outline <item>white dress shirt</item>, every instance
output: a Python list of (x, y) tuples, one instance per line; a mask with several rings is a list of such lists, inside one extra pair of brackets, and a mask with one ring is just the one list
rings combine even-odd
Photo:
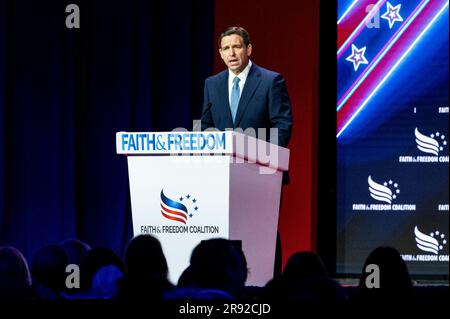
[(228, 89), (229, 105), (231, 105), (231, 94), (233, 86), (233, 79), (237, 76), (240, 80), (238, 86), (239, 84), (240, 94), (240, 98), (242, 95), (242, 91), (244, 86), (250, 69), (252, 65), (252, 63), (250, 59), (247, 65), (244, 69), (239, 75), (235, 75), (231, 70), (229, 70), (228, 83)]

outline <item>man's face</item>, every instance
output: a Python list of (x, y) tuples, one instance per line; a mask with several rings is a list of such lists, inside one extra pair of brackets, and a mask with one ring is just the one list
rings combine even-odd
[(221, 47), (219, 50), (221, 57), (227, 66), (233, 73), (237, 75), (247, 66), (252, 50), (251, 44), (245, 46), (243, 38), (239, 35), (233, 34), (228, 36), (224, 36), (221, 41)]

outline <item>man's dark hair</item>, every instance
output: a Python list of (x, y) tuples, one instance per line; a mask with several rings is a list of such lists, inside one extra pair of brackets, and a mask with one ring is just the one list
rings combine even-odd
[(245, 45), (248, 46), (251, 42), (249, 33), (243, 28), (241, 27), (235, 26), (233, 26), (226, 29), (226, 30), (219, 35), (218, 44), (219, 44), (219, 48), (221, 48), (221, 41), (223, 37), (235, 34), (241, 36), (243, 39)]

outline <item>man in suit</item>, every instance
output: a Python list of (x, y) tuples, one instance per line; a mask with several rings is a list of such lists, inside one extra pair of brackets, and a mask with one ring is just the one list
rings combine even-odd
[(201, 120), (202, 130), (213, 127), (222, 130), (240, 128), (245, 130), (252, 127), (258, 134), (258, 128), (266, 129), (266, 139), (270, 140), (269, 128), (275, 128), (279, 131), (276, 137), (278, 141), (274, 140), (272, 135), (271, 142), (287, 148), (292, 129), (292, 120), (291, 103), (283, 77), (279, 74), (258, 66), (251, 61), (252, 46), (248, 32), (240, 27), (230, 27), (219, 36), (219, 52), (228, 69), (206, 79), (205, 83), (203, 112)]
[[(254, 129), (249, 132), (255, 132), (256, 136), (286, 148), (291, 137), (292, 127), (292, 113), (290, 100), (284, 79), (280, 74), (258, 66), (250, 60), (252, 45), (248, 32), (243, 27), (230, 27), (219, 35), (219, 52), (221, 57), (228, 69), (208, 78), (205, 82), (203, 111), (201, 119), (202, 130), (209, 128), (216, 128), (221, 131), (239, 128), (243, 130)], [(281, 246), (278, 234), (274, 275), (278, 275), (281, 271)], [(288, 184), (288, 175), (283, 174), (283, 185)], [(266, 136), (258, 136), (258, 129), (262, 129)], [(271, 136), (270, 129), (276, 129), (277, 134)]]

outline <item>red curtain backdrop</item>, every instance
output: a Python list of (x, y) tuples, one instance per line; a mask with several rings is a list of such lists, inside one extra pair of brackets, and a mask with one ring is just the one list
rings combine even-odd
[[(319, 0), (300, 1), (296, 0), (253, 0), (249, 1), (235, 0), (215, 0), (215, 34), (217, 35), (228, 26), (237, 25), (246, 28), (250, 34), (253, 45), (252, 60), (258, 65), (279, 72), (285, 77), (293, 106), (294, 126), (293, 134), (289, 147), (291, 151), (290, 164), (291, 183), (284, 189), (279, 228), (283, 247), (283, 266), (292, 253), (301, 250), (315, 250), (316, 243), (317, 189), (317, 141), (318, 119), (319, 41)], [(225, 67), (215, 47), (215, 72), (222, 71)]]

